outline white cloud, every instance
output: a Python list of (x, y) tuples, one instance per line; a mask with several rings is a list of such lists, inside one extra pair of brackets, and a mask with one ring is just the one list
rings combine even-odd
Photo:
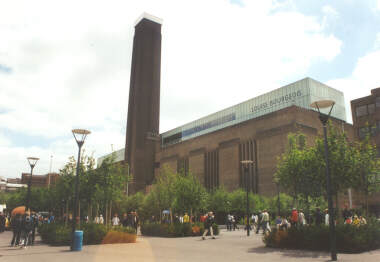
[[(145, 11), (163, 19), (162, 39), (161, 106), (161, 132), (258, 95), (284, 84), (302, 78), (314, 62), (331, 62), (340, 52), (342, 42), (333, 35), (325, 35), (323, 21), (295, 12), (293, 8), (279, 12), (275, 9), (293, 2), (263, 1), (244, 1), (243, 6), (231, 5), (228, 0), (190, 1), (153, 0), (137, 1), (36, 1), (10, 2), (0, 10), (0, 32), (4, 41), (0, 41), (0, 63), (12, 68), (12, 74), (0, 74), (0, 91), (2, 106), (8, 111), (0, 115), (0, 128), (6, 128), (12, 131), (52, 139), (49, 148), (35, 148), (41, 159), (41, 167), (48, 168), (51, 154), (55, 155), (55, 166), (62, 165), (69, 155), (76, 155), (73, 140), (68, 140), (71, 128), (87, 128), (94, 131), (86, 142), (89, 152), (95, 151), (95, 157), (109, 152), (111, 143), (116, 150), (124, 146), (133, 33), (133, 26), (136, 19)], [(6, 159), (13, 160), (14, 166), (7, 165), (12, 176), (18, 176), (25, 157), (32, 148), (13, 148), (8, 144), (9, 155)], [(325, 12), (333, 12), (327, 8)]]
[(380, 87), (380, 75), (378, 72), (378, 68), (380, 68), (380, 46), (377, 46), (377, 48), (368, 53), (364, 57), (359, 58), (351, 75), (345, 78), (333, 79), (327, 82), (327, 84), (344, 92), (345, 96), (347, 113), (347, 120), (352, 123), (352, 119), (350, 102), (351, 100), (366, 96), (371, 94), (371, 89), (374, 89)]

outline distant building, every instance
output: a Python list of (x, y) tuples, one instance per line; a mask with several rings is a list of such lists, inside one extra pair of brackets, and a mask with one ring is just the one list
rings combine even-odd
[[(352, 112), (353, 126), (355, 131), (355, 135), (358, 140), (363, 139), (368, 133), (371, 137), (371, 141), (376, 145), (379, 158), (380, 156), (380, 87), (372, 90), (369, 96), (362, 97), (351, 101), (351, 108)], [(380, 193), (375, 193), (369, 200), (369, 204), (372, 210), (376, 210), (380, 215)], [(377, 182), (380, 182), (380, 175)]]
[(21, 179), (9, 179), (11, 178), (5, 179), (7, 178), (0, 177), (0, 191), (11, 192), (9, 191), (14, 191), (18, 189), (23, 187), (27, 187), (27, 185), (25, 184), (21, 184)]
[[(55, 185), (58, 180), (60, 176), (58, 173), (49, 173), (45, 175), (34, 175), (33, 174), (31, 183), (32, 187), (48, 187), (52, 185)], [(21, 183), (27, 185), (28, 183), (30, 178), (30, 174), (28, 173), (22, 173), (21, 179)]]

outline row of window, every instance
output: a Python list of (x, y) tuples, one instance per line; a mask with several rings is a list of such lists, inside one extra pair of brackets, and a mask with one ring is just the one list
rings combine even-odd
[(359, 139), (360, 138), (364, 138), (368, 133), (372, 136), (380, 132), (380, 121), (377, 121), (376, 125), (361, 127), (358, 130)]
[(375, 103), (368, 104), (356, 107), (356, 116), (358, 117), (367, 115), (371, 114), (375, 112), (375, 107), (380, 107), (380, 97), (376, 97), (376, 99)]

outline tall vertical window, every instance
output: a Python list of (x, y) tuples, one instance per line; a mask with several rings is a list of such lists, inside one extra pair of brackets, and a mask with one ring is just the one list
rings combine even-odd
[(368, 104), (368, 113), (371, 114), (375, 112), (375, 104)]
[(380, 97), (376, 97), (376, 107), (380, 107)]
[(362, 105), (364, 106), (360, 106), (356, 107), (356, 116), (358, 117), (363, 116), (368, 114), (367, 111), (367, 105)]

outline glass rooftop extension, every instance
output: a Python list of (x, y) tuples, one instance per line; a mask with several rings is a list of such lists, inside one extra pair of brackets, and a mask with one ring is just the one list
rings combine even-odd
[[(161, 144), (163, 147), (177, 143), (206, 134), (264, 115), (268, 114), (293, 105), (308, 109), (315, 110), (309, 106), (312, 102), (324, 99), (332, 100), (336, 103), (332, 111), (331, 115), (336, 118), (341, 120), (346, 121), (346, 116), (343, 92), (337, 90), (310, 78), (305, 78), (249, 100), (199, 119), (161, 134)], [(326, 109), (321, 111), (327, 113)]]

